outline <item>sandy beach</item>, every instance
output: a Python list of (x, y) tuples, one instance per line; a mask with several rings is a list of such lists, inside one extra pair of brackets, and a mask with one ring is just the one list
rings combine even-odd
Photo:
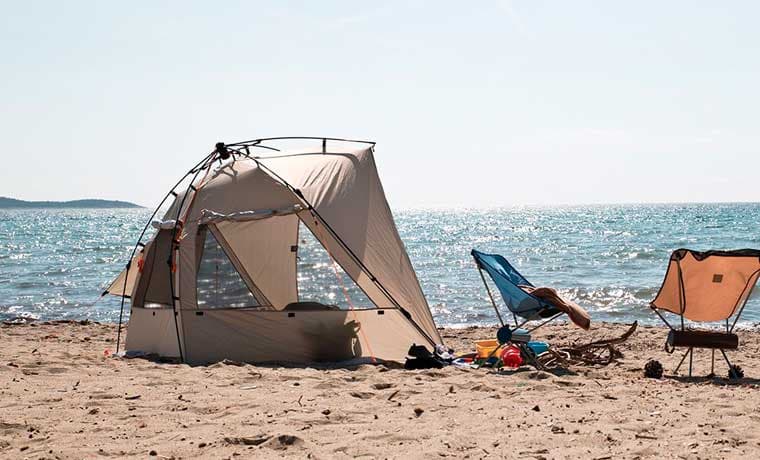
[[(753, 458), (760, 450), (760, 412), (757, 380), (751, 377), (758, 372), (760, 333), (742, 333), (742, 352), (733, 353), (735, 362), (743, 366), (749, 376), (736, 384), (725, 379), (644, 378), (642, 369), (648, 358), (660, 359), (668, 371), (677, 363), (677, 355), (667, 355), (662, 348), (666, 329), (642, 326), (620, 349), (626, 356), (617, 363), (604, 367), (576, 366), (566, 371), (540, 372), (527, 367), (501, 375), (485, 369), (402, 370), (377, 364), (345, 369), (266, 367), (223, 362), (203, 368), (103, 356), (114, 348), (115, 326), (95, 323), (35, 323), (0, 326), (0, 456), (7, 458), (94, 458), (105, 457), (208, 458), (285, 457), (308, 458), (502, 458)], [(625, 325), (595, 324), (590, 333), (565, 325), (548, 326), (540, 336), (555, 345), (620, 334)], [(471, 349), (472, 340), (493, 336), (493, 328), (443, 329), (448, 344), (461, 352)], [(710, 369), (706, 351), (695, 359), (696, 373), (704, 376)], [(722, 363), (716, 369), (725, 376)]]

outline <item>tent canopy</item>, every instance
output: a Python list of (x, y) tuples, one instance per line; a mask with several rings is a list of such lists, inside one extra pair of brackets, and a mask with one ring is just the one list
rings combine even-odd
[[(184, 193), (178, 193), (162, 220), (156, 223), (157, 233), (134, 258), (131, 267), (114, 280), (107, 293), (132, 297), (132, 308), (144, 308), (149, 303), (177, 309), (177, 336), (186, 357), (210, 357), (208, 347), (229, 348), (224, 343), (214, 344), (202, 328), (255, 330), (250, 323), (268, 313), (284, 313), (289, 305), (304, 300), (299, 298), (296, 266), (298, 253), (300, 222), (312, 233), (331, 257), (366, 295), (372, 305), (357, 305), (356, 309), (392, 309), (398, 313), (394, 320), (409, 323), (402, 331), (406, 348), (413, 343), (433, 345), (442, 342), (413, 268), (399, 236), (377, 172), (373, 154), (374, 146), (324, 141), (320, 149), (255, 157), (241, 151), (212, 169), (218, 157), (211, 156)], [(372, 353), (385, 359), (399, 359), (400, 346), (394, 346), (393, 356), (382, 356), (377, 351), (371, 352), (373, 342), (384, 342), (380, 336), (368, 337), (358, 326), (358, 336), (366, 341), (362, 355)], [(212, 299), (205, 288), (221, 284), (238, 287)], [(201, 313), (191, 315), (189, 311), (208, 310), (213, 303), (215, 309), (204, 314), (216, 316), (216, 321), (196, 324)], [(288, 334), (308, 323), (270, 322), (278, 327), (290, 326)], [(240, 330), (235, 346), (248, 345), (245, 330)], [(380, 331), (382, 324), (364, 315), (364, 325), (375, 324)], [(339, 328), (344, 334), (350, 318), (341, 317)], [(257, 314), (242, 317), (240, 307)], [(221, 319), (222, 311), (236, 308), (234, 312)], [(268, 344), (256, 355), (265, 357)], [(260, 337), (250, 337), (250, 342), (262, 343)], [(310, 315), (309, 325), (318, 324)], [(324, 330), (327, 335), (339, 332)]]
[(689, 320), (704, 322), (725, 320), (738, 312), (740, 313), (760, 275), (760, 251), (751, 249), (728, 251), (712, 251), (700, 252), (687, 249), (678, 249), (672, 253), (662, 286), (651, 306), (655, 308), (678, 314)]

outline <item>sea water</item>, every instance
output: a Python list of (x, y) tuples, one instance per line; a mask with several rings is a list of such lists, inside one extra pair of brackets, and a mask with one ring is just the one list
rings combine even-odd
[[(555, 287), (563, 295), (588, 309), (594, 321), (629, 322), (635, 320), (656, 324), (657, 319), (647, 307), (661, 285), (670, 253), (676, 248), (713, 249), (760, 248), (760, 204), (720, 204), (611, 205), (477, 209), (394, 210), (397, 225), (437, 323), (444, 326), (495, 324), (496, 317), (470, 253), (471, 248), (504, 255), (534, 285)], [(148, 209), (102, 210), (63, 209), (59, 210), (0, 210), (0, 320), (41, 319), (86, 319), (117, 322), (121, 305), (119, 299), (108, 295), (100, 300), (100, 293), (123, 268), (136, 239), (151, 213)], [(315, 240), (302, 236), (299, 251), (299, 292), (302, 299), (314, 299), (338, 304), (362, 302), (360, 293), (345, 275), (338, 274)], [(760, 322), (760, 295), (755, 291), (742, 318), (745, 325)], [(349, 291), (348, 302), (342, 287)]]

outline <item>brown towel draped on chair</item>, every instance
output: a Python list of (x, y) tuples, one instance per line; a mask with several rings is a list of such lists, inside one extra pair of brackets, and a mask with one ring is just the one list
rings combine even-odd
[(590, 329), (591, 320), (590, 315), (581, 307), (577, 304), (571, 301), (565, 299), (560, 296), (555, 289), (548, 287), (537, 287), (521, 285), (519, 287), (526, 292), (549, 303), (559, 310), (567, 314), (571, 321), (578, 326), (586, 330)]

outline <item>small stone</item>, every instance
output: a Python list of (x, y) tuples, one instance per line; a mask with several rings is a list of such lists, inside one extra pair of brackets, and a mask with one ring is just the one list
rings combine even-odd
[(331, 413), (330, 409), (324, 409), (322, 412), (322, 414), (326, 416), (331, 414)]
[(149, 456), (157, 456), (157, 451), (153, 450), (152, 449), (149, 453)]
[(540, 407), (537, 405), (533, 407), (532, 410), (538, 412), (540, 412)]
[(417, 407), (415, 409), (414, 407), (414, 412), (416, 417), (417, 417), (421, 416), (424, 412), (425, 411), (421, 408)]
[(203, 442), (199, 443), (198, 446), (199, 448), (203, 448), (207, 446), (207, 443)]
[(299, 437), (291, 435), (281, 435), (276, 438), (278, 443), (283, 446), (290, 446), (298, 444), (300, 444), (303, 442)]

